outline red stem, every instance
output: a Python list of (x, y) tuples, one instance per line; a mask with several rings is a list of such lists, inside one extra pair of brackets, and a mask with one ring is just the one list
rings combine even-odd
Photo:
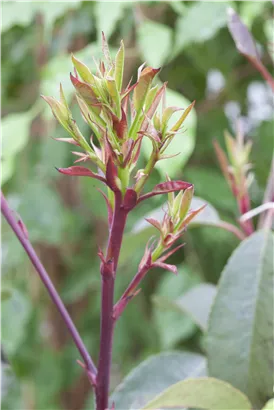
[[(242, 215), (249, 211), (251, 209), (250, 205), (250, 201), (248, 193), (247, 192), (240, 198), (238, 198), (238, 204), (239, 210), (241, 214)], [(254, 228), (253, 223), (251, 219), (248, 220), (243, 222), (241, 222), (241, 226), (244, 231), (248, 236), (252, 234), (254, 232)]]
[(261, 74), (263, 77), (268, 83), (274, 92), (274, 79), (272, 76), (260, 60), (249, 58), (249, 60), (254, 66)]
[(116, 272), (124, 230), (128, 213), (123, 206), (121, 193), (117, 192), (115, 195), (115, 206), (107, 249), (106, 261), (101, 264), (102, 289), (101, 310), (101, 325), (100, 346), (98, 372), (96, 383), (96, 410), (104, 410), (108, 409), (108, 401), (110, 374), (111, 369), (112, 353), (113, 332), (114, 324), (113, 308), (114, 304), (114, 287)]
[(9, 206), (2, 192), (1, 194), (1, 212), (9, 224), (16, 235), (31, 261), (35, 269), (46, 288), (52, 300), (62, 317), (72, 337), (77, 348), (85, 363), (88, 375), (94, 382), (97, 372), (97, 370), (76, 328), (65, 306), (62, 301), (49, 276), (28, 239), (20, 224), (19, 224)]

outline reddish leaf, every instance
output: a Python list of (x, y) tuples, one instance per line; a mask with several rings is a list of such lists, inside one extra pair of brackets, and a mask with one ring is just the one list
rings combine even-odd
[(117, 173), (117, 169), (113, 162), (111, 158), (109, 158), (106, 168), (106, 178), (107, 184), (109, 187), (113, 192), (117, 192), (120, 191), (119, 187), (117, 183), (118, 175)]
[(146, 218), (144, 219), (148, 222), (161, 232), (162, 225), (161, 224), (159, 221), (153, 218)]
[(99, 113), (101, 104), (99, 102), (96, 95), (91, 86), (86, 83), (83, 82), (78, 79), (71, 74), (70, 75), (71, 81), (75, 88), (78, 94), (85, 102), (88, 106), (93, 108), (97, 113), (98, 111)]
[(155, 267), (161, 268), (169, 271), (175, 274), (176, 276), (178, 272), (177, 270), (177, 267), (174, 265), (167, 264), (162, 262), (157, 261), (155, 262), (154, 262), (152, 266)]
[(94, 178), (106, 183), (106, 179), (101, 176), (84, 167), (80, 166), (71, 166), (73, 167), (63, 168), (56, 168), (60, 173), (71, 176), (86, 176)]
[(55, 140), (58, 141), (65, 142), (78, 146), (80, 146), (79, 143), (72, 138), (57, 138), (51, 137)]
[(181, 244), (179, 245), (173, 249), (166, 253), (161, 257), (158, 260), (158, 262), (163, 262), (176, 252), (186, 244)]
[(120, 121), (116, 116), (112, 114), (113, 126), (118, 138), (121, 139), (125, 139), (125, 138), (127, 131), (127, 120), (126, 115), (123, 109), (122, 110), (122, 117)]
[(148, 193), (143, 195), (139, 197), (138, 203), (146, 199), (156, 195), (172, 192), (183, 190), (184, 190), (192, 186), (190, 183), (182, 181), (166, 181), (166, 182), (156, 185), (152, 191)]
[(105, 194), (101, 189), (97, 188), (100, 193), (101, 193), (105, 200), (107, 206), (108, 216), (108, 223), (109, 227), (111, 227), (113, 215), (113, 211), (110, 203), (109, 200)]
[(138, 84), (134, 90), (133, 99), (135, 109), (138, 110), (143, 106), (146, 97), (151, 84), (153, 79), (155, 76), (160, 70), (160, 67), (159, 69), (155, 69), (151, 67), (147, 67), (143, 70), (139, 72)]

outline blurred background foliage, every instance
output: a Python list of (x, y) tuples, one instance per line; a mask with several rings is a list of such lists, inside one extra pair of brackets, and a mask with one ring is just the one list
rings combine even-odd
[[(194, 183), (196, 195), (208, 201), (226, 221), (233, 222), (237, 212), (235, 202), (219, 170), (212, 146), (214, 137), (223, 145), (223, 130), (234, 131), (236, 119), (241, 117), (246, 135), (254, 141), (253, 156), (255, 177), (251, 189), (252, 206), (261, 204), (273, 150), (273, 124), (271, 91), (256, 71), (237, 51), (227, 28), (226, 8), (231, 5), (238, 12), (255, 37), (265, 65), (271, 70), (272, 4), (264, 1), (182, 2), (12, 2), (2, 2), (2, 187), (11, 206), (20, 214), (28, 229), (30, 238), (75, 321), (93, 357), (98, 356), (99, 334), (100, 279), (97, 246), (104, 246), (107, 236), (106, 210), (95, 181), (83, 178), (70, 178), (58, 174), (54, 167), (66, 167), (72, 165), (72, 155), (67, 145), (54, 141), (51, 137), (61, 137), (66, 135), (54, 120), (39, 94), (58, 96), (59, 81), (63, 84), (66, 95), (70, 98), (75, 119), (85, 127), (75, 106), (69, 76), (71, 70), (70, 53), (74, 53), (88, 65), (94, 68), (93, 57), (98, 58), (101, 52), (101, 30), (105, 32), (114, 53), (123, 37), (126, 48), (125, 84), (143, 61), (155, 67), (162, 66), (158, 81), (168, 81), (170, 104), (185, 107), (191, 101), (196, 100), (196, 112), (186, 124), (186, 130), (176, 141), (174, 149), (182, 155), (163, 163), (151, 178), (151, 186), (163, 180), (165, 173)], [(49, 299), (13, 233), (3, 220), (2, 228), (2, 340), (4, 368), (2, 409), (90, 409), (90, 387), (81, 369), (76, 363), (78, 355), (57, 312)], [(188, 316), (169, 306), (195, 285), (205, 282), (216, 284), (227, 259), (239, 242), (231, 233), (210, 227), (191, 228), (184, 238), (186, 245), (172, 260), (180, 267), (177, 279), (170, 272), (154, 271), (144, 281), (141, 294), (131, 303), (118, 323), (115, 333), (112, 376), (112, 387), (116, 386), (133, 367), (151, 354), (174, 349), (204, 353), (203, 334)], [(162, 206), (163, 199), (152, 199), (134, 211), (129, 220), (123, 248), (116, 290), (117, 299), (136, 270), (147, 240), (147, 232), (134, 229), (145, 213)], [(150, 148), (146, 146), (141, 160), (145, 163)]]

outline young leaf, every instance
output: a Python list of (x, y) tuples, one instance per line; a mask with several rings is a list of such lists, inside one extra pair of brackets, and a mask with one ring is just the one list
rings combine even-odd
[(72, 54), (71, 58), (74, 65), (74, 66), (82, 79), (84, 81), (87, 83), (94, 84), (94, 77), (93, 75), (87, 66), (79, 60)]
[(122, 40), (121, 43), (121, 44), (119, 49), (116, 55), (115, 60), (115, 79), (117, 86), (119, 92), (121, 92), (123, 83), (124, 61), (124, 53), (125, 55), (124, 48), (124, 44)]
[(157, 397), (146, 405), (143, 410), (160, 408), (191, 407), (195, 407), (211, 410), (218, 410), (222, 409), (229, 410), (251, 410), (251, 404), (246, 396), (229, 384), (217, 379), (211, 378), (199, 378), (195, 379), (190, 379), (176, 383), (164, 391)]
[(210, 314), (207, 342), (210, 375), (227, 381), (248, 395), (254, 407), (262, 407), (273, 391), (273, 286), (273, 233), (265, 231), (258, 231), (243, 241), (232, 255), (222, 274), (218, 288), (218, 292)]

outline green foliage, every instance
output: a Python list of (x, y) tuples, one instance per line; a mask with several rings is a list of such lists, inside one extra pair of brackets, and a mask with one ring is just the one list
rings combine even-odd
[(196, 327), (192, 320), (184, 313), (175, 309), (172, 304), (176, 304), (181, 297), (185, 295), (187, 291), (199, 282), (199, 278), (196, 276), (185, 267), (181, 266), (179, 269), (178, 276), (174, 277), (171, 273), (166, 273), (160, 282), (153, 297), (153, 300), (155, 304), (154, 311), (155, 322), (157, 328), (161, 346), (164, 349), (169, 349), (174, 347), (178, 342), (189, 339), (195, 332)]
[[(170, 53), (172, 42), (172, 30), (165, 25), (150, 21), (147, 20), (142, 22), (138, 29), (137, 36), (138, 46), (141, 52), (143, 59), (150, 65), (154, 67), (159, 67), (163, 64)], [(161, 44), (161, 48), (158, 50), (158, 44)]]
[(168, 353), (163, 353), (149, 358), (132, 371), (116, 389), (110, 399), (116, 403), (117, 408), (123, 409), (130, 408), (140, 408), (164, 390), (178, 381), (194, 376), (203, 376), (205, 373), (205, 360), (203, 356), (197, 354), (184, 352), (185, 353), (173, 352)]
[[(180, 155), (159, 162), (147, 187), (147, 193), (170, 174), (170, 178), (192, 182), (196, 188), (191, 209), (208, 204), (191, 224), (181, 240), (187, 244), (169, 260), (180, 268), (177, 276), (154, 269), (141, 284), (141, 293), (132, 300), (117, 324), (113, 352), (112, 387), (117, 409), (141, 408), (167, 389), (187, 389), (183, 398), (210, 400), (210, 391), (216, 399), (207, 407), (250, 409), (247, 399), (236, 389), (219, 381), (197, 379), (192, 382), (182, 382), (185, 378), (206, 376), (205, 358), (195, 352), (208, 351), (210, 376), (225, 380), (246, 394), (255, 408), (271, 409), (274, 403), (265, 404), (273, 395), (273, 361), (270, 343), (273, 337), (272, 316), (271, 236), (263, 232), (256, 233), (242, 243), (230, 233), (218, 228), (222, 219), (235, 225), (238, 215), (237, 204), (220, 172), (211, 141), (216, 138), (222, 146), (225, 128), (234, 133), (236, 117), (243, 116), (247, 124), (247, 137), (253, 141), (251, 161), (255, 178), (250, 188), (252, 206), (261, 205), (273, 154), (273, 124), (270, 111), (272, 97), (267, 90), (264, 95), (252, 91), (254, 85), (263, 85), (263, 79), (238, 52), (227, 27), (227, 7), (232, 5), (251, 31), (270, 72), (271, 66), (273, 28), (271, 5), (266, 2), (73, 2), (4, 2), (2, 6), (2, 186), (11, 206), (24, 220), (33, 243), (71, 313), (93, 357), (98, 358), (100, 299), (100, 283), (98, 247), (105, 248), (107, 235), (106, 205), (97, 189), (100, 185), (89, 178), (59, 176), (55, 167), (69, 167), (78, 148), (54, 141), (51, 137), (69, 137), (52, 119), (51, 114), (40, 101), (40, 94), (57, 97), (59, 81), (63, 84), (64, 92), (74, 117), (88, 142), (90, 133), (73, 98), (74, 90), (69, 80), (69, 72), (73, 72), (71, 52), (95, 72), (93, 60), (101, 58), (101, 30), (110, 42), (110, 56), (115, 56), (123, 37), (126, 60), (123, 89), (142, 62), (162, 69), (158, 75), (162, 83), (168, 81), (167, 104), (187, 108), (192, 101), (196, 103), (181, 132), (174, 139), (167, 153)], [(83, 371), (77, 364), (78, 352), (68, 339), (56, 313), (51, 312), (51, 302), (39, 282), (23, 250), (4, 220), (2, 226), (2, 347), (8, 363), (4, 365), (2, 408), (6, 410), (33, 408), (65, 410), (74, 398), (77, 410), (92, 408), (89, 385), (85, 387)], [(120, 258), (115, 294), (117, 300), (136, 272), (147, 242), (157, 231), (143, 219), (152, 216), (163, 217), (167, 197), (155, 197), (138, 206), (129, 218)], [(144, 137), (144, 149), (137, 166), (144, 169), (151, 154), (151, 142)], [(187, 406), (199, 407), (202, 402), (188, 401)], [(225, 395), (226, 403), (218, 401), (221, 393)], [(217, 87), (219, 75), (224, 77), (221, 86)], [(180, 111), (174, 114), (174, 122), (181, 115)], [(218, 283), (216, 300), (212, 304)], [(208, 315), (212, 310), (208, 330)]]
[(231, 410), (251, 410), (251, 405), (246, 396), (228, 384), (216, 379), (210, 378), (201, 378), (199, 379), (189, 379), (185, 381), (179, 382), (169, 388), (145, 406), (143, 410), (148, 409), (153, 409), (156, 407), (175, 407), (184, 406), (197, 407), (205, 409), (216, 410), (224, 409)]
[(227, 381), (247, 394), (254, 406), (262, 406), (272, 393), (273, 385), (273, 347), (272, 343), (273, 331), (273, 263), (272, 257), (273, 247), (273, 234), (262, 231), (258, 231), (240, 244), (231, 257), (222, 274), (217, 293), (210, 317), (207, 340), (207, 347), (209, 363), (209, 374)]
[[(175, 49), (177, 53), (182, 50), (191, 43), (203, 42), (210, 39), (212, 37), (217, 33), (219, 29), (225, 26), (227, 20), (226, 13), (227, 7), (229, 2), (222, 2), (220, 3), (215, 3), (208, 7), (207, 3), (196, 3), (194, 6), (189, 8), (176, 22), (176, 45)], [(196, 30), (198, 26), (200, 30)]]

